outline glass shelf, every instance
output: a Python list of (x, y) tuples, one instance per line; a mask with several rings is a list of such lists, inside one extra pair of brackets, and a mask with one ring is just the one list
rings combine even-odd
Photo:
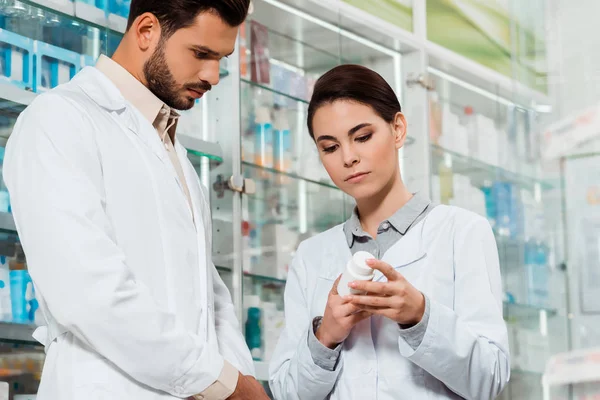
[(243, 160), (242, 165), (246, 168), (253, 170), (250, 174), (254, 176), (263, 176), (267, 178), (275, 177), (277, 179), (275, 180), (284, 181), (286, 177), (292, 180), (301, 180), (311, 184), (318, 185), (327, 188), (335, 190), (341, 190), (330, 181), (319, 181), (305, 177), (299, 175), (294, 173), (281, 171), (277, 170), (273, 168), (260, 166)]
[[(272, 277), (249, 273), (250, 272), (244, 272), (243, 276), (251, 279), (255, 281), (259, 281), (265, 283), (272, 283), (278, 285), (285, 285), (286, 280)], [(216, 266), (218, 271), (223, 274), (233, 274), (232, 268), (228, 267)]]
[(110, 19), (104, 11), (96, 7), (78, 2), (74, 2), (67, 0), (20, 0), (23, 4), (40, 9), (47, 12), (56, 14), (57, 16), (71, 20), (94, 28), (111, 32), (112, 34), (121, 35), (125, 32), (127, 19), (111, 14)]
[(543, 373), (538, 371), (526, 370), (519, 368), (513, 368), (515, 369), (511, 369), (511, 379), (514, 377), (519, 377), (527, 379), (541, 379)]
[(437, 145), (431, 145), (432, 165), (433, 174), (437, 174), (437, 167), (446, 164), (451, 168), (453, 174), (458, 174), (467, 176), (471, 179), (471, 183), (480, 188), (484, 187), (485, 183), (499, 180), (509, 182), (528, 190), (535, 191), (537, 185), (543, 190), (553, 189), (553, 185), (546, 180), (538, 179), (516, 173), (471, 157), (451, 151)]
[(271, 93), (275, 95), (282, 96), (295, 102), (306, 104), (310, 103), (305, 99), (288, 94), (278, 90), (272, 88), (264, 84), (257, 83), (252, 81), (245, 78), (241, 78), (241, 82), (245, 85), (264, 90)]
[(10, 83), (0, 81), (0, 114), (7, 116), (16, 116), (28, 106), (36, 98), (36, 94), (30, 91), (22, 89)]
[(16, 233), (16, 228), (14, 220), (12, 214), (3, 212), (0, 212), (0, 232), (11, 233)]
[(556, 309), (537, 306), (520, 303), (515, 303), (503, 302), (504, 312), (504, 317), (508, 322), (512, 322), (514, 320), (536, 320), (541, 318), (541, 315), (546, 314), (546, 318), (550, 318), (556, 316), (558, 313)]
[(31, 344), (41, 346), (32, 336), (37, 327), (31, 324), (20, 324), (8, 322), (0, 322), (0, 340), (15, 343)]

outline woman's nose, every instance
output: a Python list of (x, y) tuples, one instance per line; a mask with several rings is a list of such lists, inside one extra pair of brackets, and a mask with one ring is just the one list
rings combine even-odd
[(349, 168), (352, 167), (360, 162), (360, 158), (359, 158), (358, 154), (350, 149), (344, 153), (344, 163), (345, 167)]

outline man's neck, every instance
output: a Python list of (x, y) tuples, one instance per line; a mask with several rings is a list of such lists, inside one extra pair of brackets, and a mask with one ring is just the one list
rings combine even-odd
[(147, 87), (148, 86), (143, 73), (143, 68), (136, 65), (135, 58), (131, 56), (132, 52), (128, 51), (128, 47), (126, 43), (122, 42), (117, 49), (111, 58), (114, 61), (120, 65), (139, 81)]

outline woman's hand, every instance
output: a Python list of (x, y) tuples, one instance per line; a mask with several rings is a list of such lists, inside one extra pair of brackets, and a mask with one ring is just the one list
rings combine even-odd
[(342, 275), (340, 275), (333, 285), (328, 297), (328, 299), (322, 322), (315, 335), (318, 340), (325, 346), (332, 349), (345, 340), (349, 335), (353, 327), (361, 321), (371, 316), (370, 312), (361, 311), (361, 309), (344, 299), (338, 294), (337, 287)]
[(370, 267), (380, 271), (387, 277), (388, 282), (379, 282), (359, 281), (351, 282), (349, 287), (362, 291), (367, 292), (367, 295), (351, 295), (344, 298), (352, 304), (364, 311), (374, 314), (384, 316), (402, 325), (415, 325), (421, 321), (425, 311), (425, 300), (424, 295), (407, 281), (400, 273), (395, 270), (388, 264), (384, 262), (376, 260), (368, 260), (367, 263)]

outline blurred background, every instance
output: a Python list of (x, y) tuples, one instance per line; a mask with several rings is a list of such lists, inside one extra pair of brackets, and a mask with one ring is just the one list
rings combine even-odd
[[(332, 66), (356, 62), (376, 70), (396, 89), (409, 125), (409, 141), (401, 151), (402, 174), (410, 189), (423, 192), (437, 202), (465, 207), (486, 217), (494, 229), (500, 255), (504, 289), (504, 316), (509, 330), (513, 376), (501, 399), (599, 399), (600, 393), (600, 291), (600, 51), (600, 28), (595, 20), (600, 13), (599, 0), (254, 0), (251, 14), (241, 28), (236, 53), (222, 63), (220, 84), (180, 119), (178, 135), (204, 184), (210, 189), (214, 226), (213, 259), (230, 290), (261, 380), (268, 380), (267, 366), (283, 324), (283, 293), (288, 267), (299, 241), (347, 220), (354, 204), (333, 185), (322, 167), (305, 125), (307, 106), (315, 80)], [(80, 69), (93, 65), (100, 54), (112, 55), (125, 30), (130, 0), (0, 0), (0, 145), (4, 146), (21, 111), (39, 94), (71, 79)], [(43, 350), (31, 335), (42, 320), (11, 213), (10, 197), (4, 184), (0, 188), (0, 333), (0, 399), (34, 400), (43, 366)]]

